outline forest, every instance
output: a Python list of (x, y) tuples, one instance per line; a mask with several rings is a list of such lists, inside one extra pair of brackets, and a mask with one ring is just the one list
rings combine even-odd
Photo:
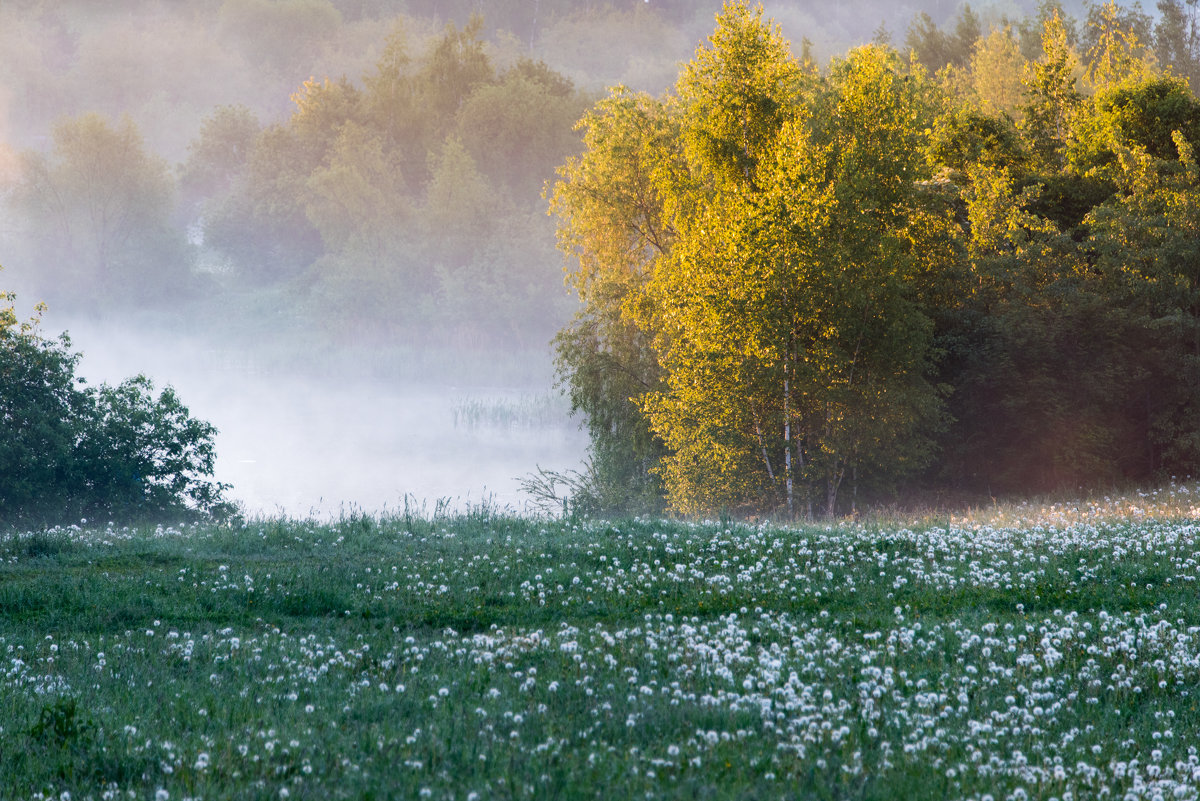
[(26, 283), (56, 311), (176, 309), (215, 299), (201, 316), (233, 317), (219, 306), (249, 306), (240, 318), (258, 326), (272, 312), (324, 343), (370, 346), (405, 340), (414, 348), (448, 339), (453, 346), (502, 337), (507, 348), (540, 347), (571, 308), (561, 288), (549, 222), (539, 204), (542, 183), (579, 143), (571, 127), (587, 105), (585, 96), (543, 63), (521, 58), (501, 69), (487, 55), (478, 18), (459, 29), (452, 22), (419, 50), (397, 26), (360, 82), (343, 77), (304, 80), (291, 94), (292, 112), (280, 122), (265, 123), (246, 105), (221, 105), (206, 115), (177, 169), (151, 150), (134, 120), (93, 111), (55, 121), (47, 148), (22, 152), (6, 200), (19, 226), (10, 264), (23, 264)]
[(1042, 3), (1036, 19), (985, 29), (967, 6), (948, 30), (915, 19), (902, 51), (883, 40), (851, 50), (821, 69), (758, 10), (727, 2), (711, 38), (684, 67), (674, 90), (659, 97), (616, 88), (584, 117), (584, 153), (568, 162), (552, 195), (562, 247), (577, 258), (571, 280), (585, 307), (557, 339), (560, 364), (576, 407), (587, 413), (593, 444), (591, 471), (573, 477), (580, 504), (656, 509), (661, 502), (683, 514), (851, 515), (864, 503), (959, 500), (1153, 483), (1194, 474), (1200, 461), (1200, 190), (1195, 148), (1200, 139), (1200, 105), (1190, 87), (1197, 77), (1196, 4), (1160, 2), (1160, 19), (1111, 3), (1093, 5), (1078, 23), (1052, 3)]
[[(1196, 200), (1200, 41), (1195, 0), (1159, 0), (1155, 10), (1101, 3), (830, 10), (821, 23), (791, 3), (778, 8), (794, 39), (761, 7), (716, 4), (551, 2), (481, 4), (234, 0), (176, 6), (151, 0), (98, 6), (21, 0), (0, 8), (0, 59), (9, 77), (0, 93), (0, 280), (23, 299), (49, 303), (42, 324), (58, 319), (136, 320), (224, 339), (224, 348), (333, 373), (365, 355), (375, 374), (394, 379), (432, 371), (481, 381), (541, 362), (552, 339), (560, 383), (592, 437), (586, 468), (531, 478), (532, 490), (568, 485), (567, 508), (588, 512), (825, 516), (902, 498), (946, 500), (1150, 482), (1191, 475), (1200, 456)], [(42, 340), (58, 366), (75, 364), (53, 340)]]
[[(614, 85), (659, 94), (674, 84), (680, 65), (711, 32), (719, 0), (477, 2), (465, 0), (211, 0), (185, 4), (139, 0), (103, 4), (14, 0), (0, 7), (0, 194), (5, 211), (0, 227), (3, 284), (28, 302), (46, 301), (55, 319), (144, 317), (236, 342), (274, 343), (281, 358), (301, 343), (302, 359), (336, 364), (345, 348), (393, 353), (382, 370), (405, 373), (404, 361), (468, 365), (465, 349), (490, 350), (488, 362), (514, 366), (505, 353), (537, 351), (570, 320), (578, 303), (563, 289), (561, 263), (542, 192), (559, 166), (582, 147), (576, 121)], [(941, 25), (957, 30), (950, 3), (930, 4), (934, 18), (888, 4), (776, 4), (776, 12), (821, 62), (877, 34), (907, 48), (907, 36), (924, 36), (923, 51), (943, 47)], [(991, 7), (974, 17), (976, 26), (1006, 21)]]

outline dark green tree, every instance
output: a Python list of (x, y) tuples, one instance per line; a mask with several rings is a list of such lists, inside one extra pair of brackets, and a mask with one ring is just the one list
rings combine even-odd
[[(69, 485), (71, 476), (71, 456), (77, 433), (71, 421), (79, 419), (86, 409), (86, 397), (76, 384), (73, 371), (78, 357), (70, 353), (68, 339), (44, 339), (38, 335), (35, 322), (18, 323), (12, 307), (0, 309), (0, 423), (0, 521), (13, 522), (24, 516), (62, 503), (62, 488)], [(11, 303), (15, 296), (6, 293), (1, 300)]]
[(87, 387), (74, 375), (79, 356), (72, 352), (66, 335), (51, 340), (40, 335), (36, 320), (19, 324), (11, 307), (0, 311), (0, 476), (0, 526), (66, 525), (82, 518), (120, 521), (179, 520), (225, 515), (233, 511), (222, 495), (229, 487), (213, 480), (215, 427), (193, 417), (170, 387), (157, 394), (149, 380), (139, 375), (116, 386)]

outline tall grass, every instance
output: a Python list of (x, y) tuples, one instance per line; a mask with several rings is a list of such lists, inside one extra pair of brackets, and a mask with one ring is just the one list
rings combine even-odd
[(474, 430), (482, 428), (505, 429), (542, 429), (563, 424), (569, 417), (569, 404), (558, 394), (525, 394), (515, 397), (463, 398), (455, 401), (452, 406), (454, 427)]
[(0, 798), (437, 798), (1056, 798), (1200, 796), (1200, 611), (1197, 488), (1179, 485), (1157, 492), (1038, 506), (1014, 504), (961, 516), (794, 527), (643, 520), (571, 521), (513, 517), (483, 503), (463, 514), (415, 503), (383, 516), (350, 511), (333, 521), (260, 519), (235, 527), (75, 527), (0, 536)]

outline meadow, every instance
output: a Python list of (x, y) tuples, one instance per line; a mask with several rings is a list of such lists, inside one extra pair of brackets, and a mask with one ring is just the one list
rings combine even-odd
[(1194, 799), (1200, 796), (1200, 486), (1176, 485), (1159, 491), (1066, 503), (1001, 506), (964, 515), (793, 526), (731, 522), (550, 520), (516, 516), (483, 506), (461, 513), (344, 514), (334, 521), (263, 519), (227, 526), (127, 528), (101, 524), (0, 535), (0, 799), (584, 799), (1086, 799)]

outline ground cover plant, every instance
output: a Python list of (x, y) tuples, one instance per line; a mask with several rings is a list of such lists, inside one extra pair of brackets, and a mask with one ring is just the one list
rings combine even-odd
[(335, 521), (256, 520), (243, 524), (140, 528), (89, 525), (0, 535), (0, 797), (7, 799), (434, 798), (961, 798), (965, 799), (1196, 798), (1200, 795), (1200, 610), (1196, 582), (1200, 559), (1200, 487), (1179, 485), (1157, 492), (1070, 503), (1000, 507), (965, 516), (792, 527), (728, 522), (536, 520), (480, 509), (464, 514), (345, 515)]

